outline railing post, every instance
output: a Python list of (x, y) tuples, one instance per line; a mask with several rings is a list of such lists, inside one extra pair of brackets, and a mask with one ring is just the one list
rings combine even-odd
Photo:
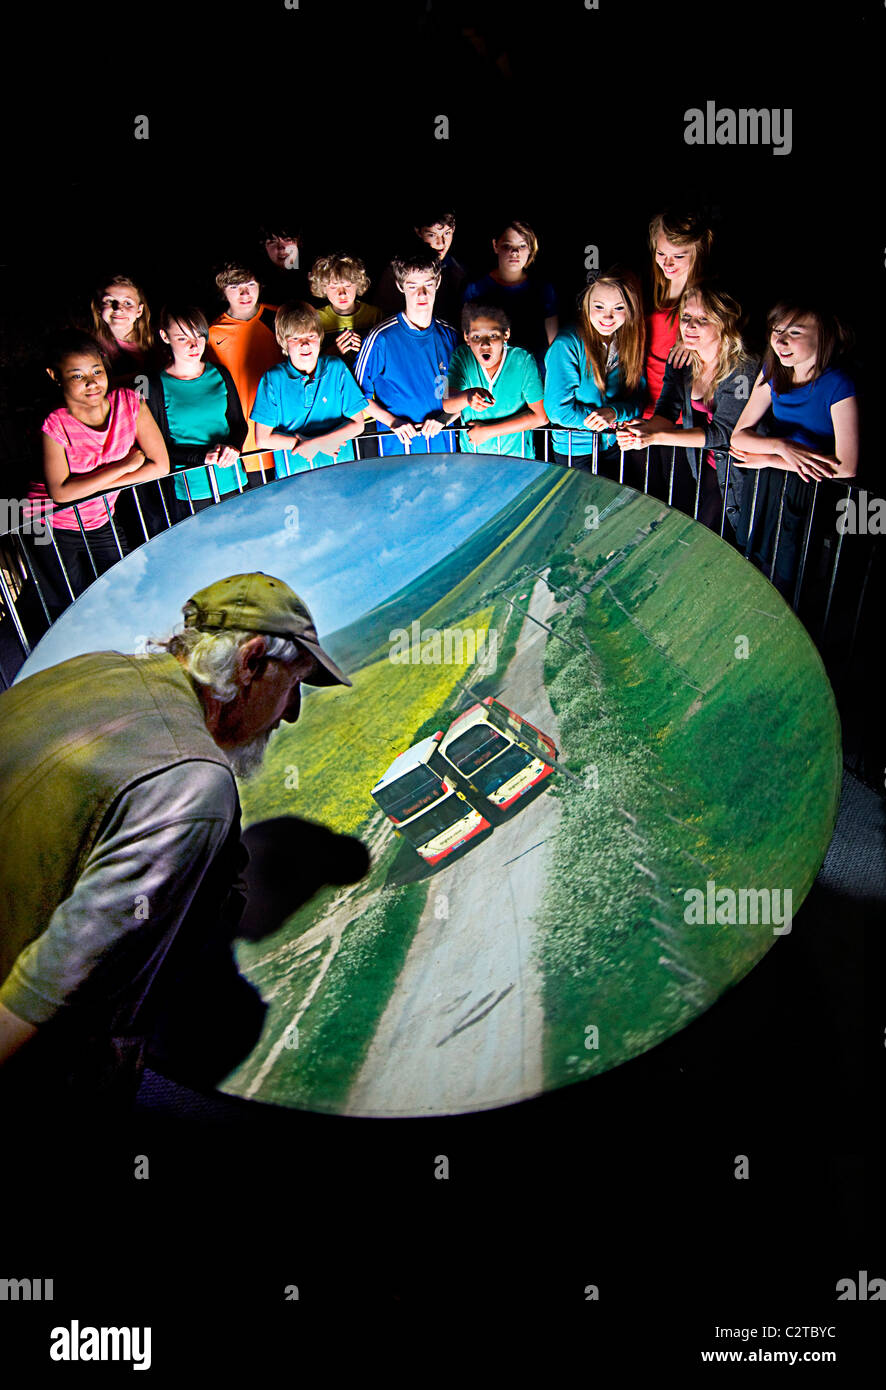
[(6, 609), (10, 615), (20, 643), (26, 656), (30, 655), (31, 649), (22, 625), (3, 570), (0, 564), (0, 589)]
[(775, 583), (776, 564), (781, 533), (783, 512), (788, 476), (787, 472), (785, 472), (781, 490), (777, 520), (775, 537), (770, 567), (770, 579), (773, 584)]
[(123, 553), (110, 507), (107, 500), (107, 494), (103, 494), (102, 499), (111, 527), (120, 560), (123, 558)]
[[(823, 644), (829, 621), (832, 602), (836, 579), (846, 527), (840, 531), (831, 574), (825, 611), (822, 622), (820, 639)], [(847, 490), (847, 499), (851, 494), (851, 483)]]
[(819, 484), (819, 479), (814, 479), (812, 497), (804, 530), (799, 566), (792, 601), (792, 608), (796, 612), (798, 608), (801, 589), (804, 576), (807, 557)]
[(719, 533), (722, 539), (725, 533), (725, 521), (726, 517), (727, 501), (729, 494), (729, 487), (731, 476), (731, 458), (727, 453), (726, 466), (726, 475), (723, 490), (720, 527)]
[(144, 536), (145, 542), (150, 538), (147, 530), (138, 496), (138, 485), (130, 485), (133, 498), (138, 516)]
[(751, 552), (756, 518), (756, 510), (760, 478), (760, 471), (759, 467), (755, 472), (747, 539), (744, 552), (744, 557), (749, 560)]

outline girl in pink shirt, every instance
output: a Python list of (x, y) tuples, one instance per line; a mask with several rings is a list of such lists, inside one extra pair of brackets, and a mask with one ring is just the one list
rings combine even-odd
[[(115, 562), (128, 547), (120, 529), (116, 540), (111, 520), (119, 490), (105, 491), (104, 496), (81, 501), (118, 483), (134, 484), (158, 478), (169, 472), (169, 460), (163, 439), (151, 413), (135, 392), (125, 388), (108, 389), (107, 369), (97, 342), (86, 334), (71, 331), (62, 339), (48, 374), (61, 388), (64, 404), (49, 414), (43, 424), (43, 481), (30, 484), (31, 515), (45, 517), (51, 527), (54, 546), (28, 547), (41, 584), (48, 584), (50, 608), (64, 607), (69, 600), (68, 589), (53, 552), (57, 549), (75, 597)], [(79, 523), (75, 511), (64, 504), (78, 502)]]
[[(663, 387), (665, 368), (678, 341), (679, 326), (678, 315), (681, 298), (688, 285), (700, 281), (703, 277), (713, 238), (712, 230), (699, 218), (692, 214), (665, 212), (654, 216), (649, 227), (649, 244), (652, 254), (653, 308), (646, 321), (647, 354), (645, 372), (647, 383), (647, 402), (643, 418), (650, 418)], [(676, 367), (684, 366), (689, 356), (678, 352), (673, 360)]]

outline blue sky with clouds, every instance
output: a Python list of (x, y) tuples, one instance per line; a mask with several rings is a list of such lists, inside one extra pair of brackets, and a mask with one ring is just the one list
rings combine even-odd
[(322, 639), (374, 607), (451, 552), (549, 465), (534, 461), (437, 454), (423, 459), (405, 458), (349, 464), (315, 470), (230, 499), (151, 540), (97, 580), (46, 634), (22, 669), (20, 678), (73, 656), (95, 650), (137, 651), (147, 639), (167, 637), (180, 619), (182, 605), (194, 593), (217, 578), (260, 569), (287, 581), (307, 602)]

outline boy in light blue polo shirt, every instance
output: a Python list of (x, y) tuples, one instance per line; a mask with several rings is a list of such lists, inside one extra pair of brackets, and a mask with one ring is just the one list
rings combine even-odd
[(282, 305), (275, 315), (275, 330), (278, 343), (287, 360), (266, 372), (260, 380), (251, 414), (258, 448), (275, 449), (275, 474), (279, 477), (355, 458), (351, 440), (362, 432), (366, 399), (342, 359), (319, 354), (324, 331), (316, 309), (305, 303)]
[(529, 458), (535, 458), (532, 430), (547, 423), (543, 405), (543, 387), (536, 361), (529, 351), (509, 345), (510, 325), (508, 315), (500, 308), (473, 301), (463, 306), (462, 325), (465, 342), (457, 348), (451, 360), (443, 409), (452, 414), (459, 414), (466, 427), (459, 432), (459, 446), (462, 451), (487, 453)]
[(432, 452), (452, 452), (455, 443), (454, 432), (445, 429), (447, 418), (441, 407), (449, 362), (456, 345), (456, 330), (433, 316), (434, 301), (440, 281), (440, 262), (431, 247), (419, 245), (417, 249), (393, 260), (395, 278), (406, 302), (404, 311), (374, 328), (364, 339), (355, 367), (356, 380), (369, 397), (367, 408), (377, 421), (380, 454), (403, 454), (408, 446), (411, 454), (420, 456)]

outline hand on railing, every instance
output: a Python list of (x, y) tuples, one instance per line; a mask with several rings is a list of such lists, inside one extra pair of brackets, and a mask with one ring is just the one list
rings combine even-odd
[(838, 461), (831, 455), (827, 455), (808, 448), (790, 439), (773, 439), (773, 451), (780, 456), (789, 470), (794, 471), (807, 482), (830, 479), (836, 475), (839, 467)]
[(479, 421), (472, 421), (465, 426), (465, 431), (471, 444), (474, 449), (478, 449), (489, 440), (495, 437), (493, 425), (484, 425)]
[(612, 429), (617, 419), (616, 411), (611, 407), (605, 407), (601, 409), (594, 409), (585, 417), (583, 423), (586, 428), (599, 431)]
[(322, 452), (322, 441), (303, 437), (296, 433), (294, 437), (296, 441), (296, 446), (290, 451), (301, 457), (311, 461), (318, 453)]
[(217, 445), (207, 452), (204, 461), (206, 465), (221, 467), (231, 467), (236, 463), (239, 457), (238, 451), (230, 446), (223, 446)]
[(622, 451), (635, 450), (641, 450), (647, 448), (651, 442), (649, 436), (652, 432), (648, 427), (648, 423), (639, 419), (621, 424), (615, 431), (617, 444)]
[(402, 444), (406, 445), (408, 441), (416, 437), (418, 432), (414, 424), (404, 417), (394, 416), (391, 421), (390, 429)]

